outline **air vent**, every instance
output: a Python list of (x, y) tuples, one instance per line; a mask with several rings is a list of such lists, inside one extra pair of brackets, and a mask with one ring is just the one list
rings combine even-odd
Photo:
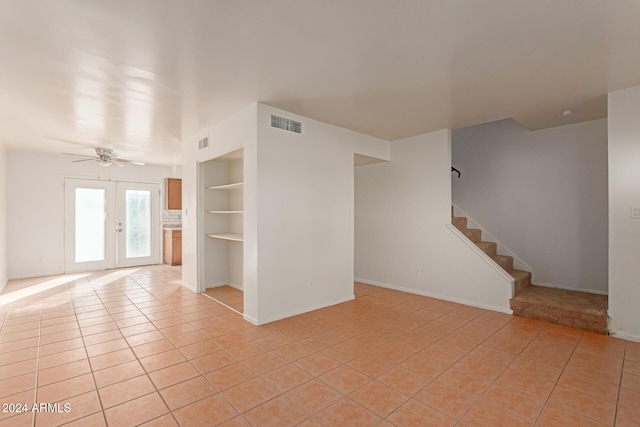
[(302, 123), (297, 121), (274, 115), (271, 115), (271, 127), (273, 127), (300, 134), (302, 130)]
[(209, 143), (208, 140), (208, 136), (206, 136), (198, 141), (198, 143), (199, 149), (203, 149), (207, 147), (208, 147)]

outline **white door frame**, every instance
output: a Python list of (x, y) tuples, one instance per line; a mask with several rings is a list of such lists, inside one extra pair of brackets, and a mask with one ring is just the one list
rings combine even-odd
[[(160, 201), (160, 184), (139, 183), (120, 181), (109, 181), (90, 179), (84, 179), (64, 177), (64, 203), (65, 209), (64, 218), (65, 222), (64, 231), (64, 269), (65, 273), (102, 270), (123, 267), (156, 264), (160, 263), (161, 258)], [(105, 189), (105, 216), (104, 220), (105, 240), (105, 255), (102, 261), (75, 262), (75, 200), (76, 188), (88, 188)], [(124, 208), (124, 194), (127, 189), (142, 189), (151, 191), (151, 256), (127, 259), (125, 255), (126, 251), (124, 240), (126, 223)], [(122, 222), (122, 226), (117, 225)]]
[[(115, 190), (115, 182), (106, 181), (65, 178), (64, 187), (65, 201), (64, 199), (65, 209), (65, 273), (108, 269), (115, 267), (115, 242), (116, 236), (112, 231), (112, 227), (108, 222), (107, 218), (115, 218), (115, 204), (110, 204), (106, 201), (111, 199)], [(102, 260), (82, 262), (76, 262), (75, 214), (76, 200), (76, 188), (101, 189), (104, 191), (104, 239), (105, 237), (104, 257)]]
[[(156, 264), (160, 262), (160, 231), (159, 205), (159, 188), (158, 184), (149, 184), (125, 182), (116, 182), (116, 203), (117, 207), (116, 212), (116, 241), (117, 245), (116, 250), (117, 255), (116, 260), (116, 267), (130, 267), (134, 266)], [(151, 248), (149, 256), (141, 257), (127, 257), (126, 248), (126, 233), (128, 226), (126, 219), (126, 209), (125, 196), (127, 190), (139, 190), (148, 191), (151, 197), (150, 228)]]

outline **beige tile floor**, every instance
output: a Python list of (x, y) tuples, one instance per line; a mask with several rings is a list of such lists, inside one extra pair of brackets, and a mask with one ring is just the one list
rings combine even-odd
[[(179, 270), (164, 266), (10, 282), (0, 298), (0, 402), (7, 404), (0, 413), (0, 426), (135, 426), (385, 426), (640, 426), (640, 344), (479, 309), (356, 283), (356, 300), (259, 327), (247, 323), (237, 314), (202, 295), (197, 295), (179, 286)], [(32, 412), (33, 403), (61, 403), (60, 412)], [(27, 412), (15, 412), (15, 403), (27, 403)]]

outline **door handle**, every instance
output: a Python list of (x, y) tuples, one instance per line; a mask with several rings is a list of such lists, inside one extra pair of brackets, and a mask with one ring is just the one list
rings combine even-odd
[(116, 228), (116, 232), (121, 232), (124, 230), (122, 228), (118, 228), (117, 230)]

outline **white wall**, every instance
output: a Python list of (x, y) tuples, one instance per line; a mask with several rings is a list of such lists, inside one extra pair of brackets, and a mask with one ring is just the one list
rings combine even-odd
[(355, 175), (355, 270), (356, 280), (510, 313), (511, 282), (492, 267), (449, 228), (451, 211), (450, 144), (450, 131), (444, 130), (397, 141), (391, 143), (391, 162), (357, 167)]
[(388, 141), (378, 140), (371, 140), (368, 138), (359, 138), (354, 141), (353, 149), (355, 154), (354, 163), (357, 166), (378, 163), (390, 160), (390, 145)]
[(7, 247), (6, 243), (7, 235), (6, 226), (7, 204), (6, 187), (7, 175), (6, 152), (4, 145), (0, 141), (0, 293), (6, 284), (8, 276), (7, 271)]
[(530, 132), (510, 119), (457, 130), (452, 133), (452, 165), (461, 171), (461, 179), (452, 173), (452, 201), (532, 269), (534, 283), (554, 287), (606, 294), (608, 289), (607, 233), (607, 120), (603, 119)]
[[(388, 157), (388, 142), (286, 112), (264, 105), (258, 105), (258, 259), (259, 281), (258, 286), (259, 322), (263, 323), (348, 300), (353, 298), (354, 255), (354, 154), (357, 150), (364, 155)], [(302, 122), (302, 135), (270, 127), (270, 114), (274, 114)]]
[[(256, 124), (257, 104), (252, 104), (226, 120), (212, 127), (203, 130), (192, 138), (183, 141), (182, 165), (183, 203), (182, 237), (183, 245), (183, 285), (195, 292), (200, 291), (198, 281), (200, 276), (205, 279), (205, 264), (215, 262), (204, 258), (206, 241), (203, 235), (199, 235), (199, 227), (204, 231), (204, 213), (199, 215), (199, 210), (198, 199), (204, 196), (204, 184), (199, 182), (199, 164), (215, 158), (244, 146), (244, 240), (242, 244), (243, 254), (243, 288), (245, 293), (244, 308), (246, 316), (252, 319), (257, 317), (257, 216), (256, 201), (257, 181)], [(209, 147), (202, 150), (198, 149), (198, 139), (209, 136)], [(197, 262), (201, 255), (201, 265)]]
[(72, 177), (94, 179), (109, 179), (125, 181), (163, 184), (163, 177), (171, 176), (171, 167), (149, 165), (142, 167), (132, 165), (123, 167), (102, 167), (94, 162), (72, 163), (70, 156), (9, 150), (7, 154), (7, 247), (7, 268), (9, 278), (19, 278), (60, 274), (64, 272), (64, 200), (63, 181), (64, 177)]
[(640, 87), (611, 92), (608, 97), (609, 179), (609, 315), (610, 319), (609, 328), (611, 334), (624, 338), (640, 341), (640, 278), (638, 266), (640, 259), (640, 219), (631, 218), (631, 206), (640, 206)]

